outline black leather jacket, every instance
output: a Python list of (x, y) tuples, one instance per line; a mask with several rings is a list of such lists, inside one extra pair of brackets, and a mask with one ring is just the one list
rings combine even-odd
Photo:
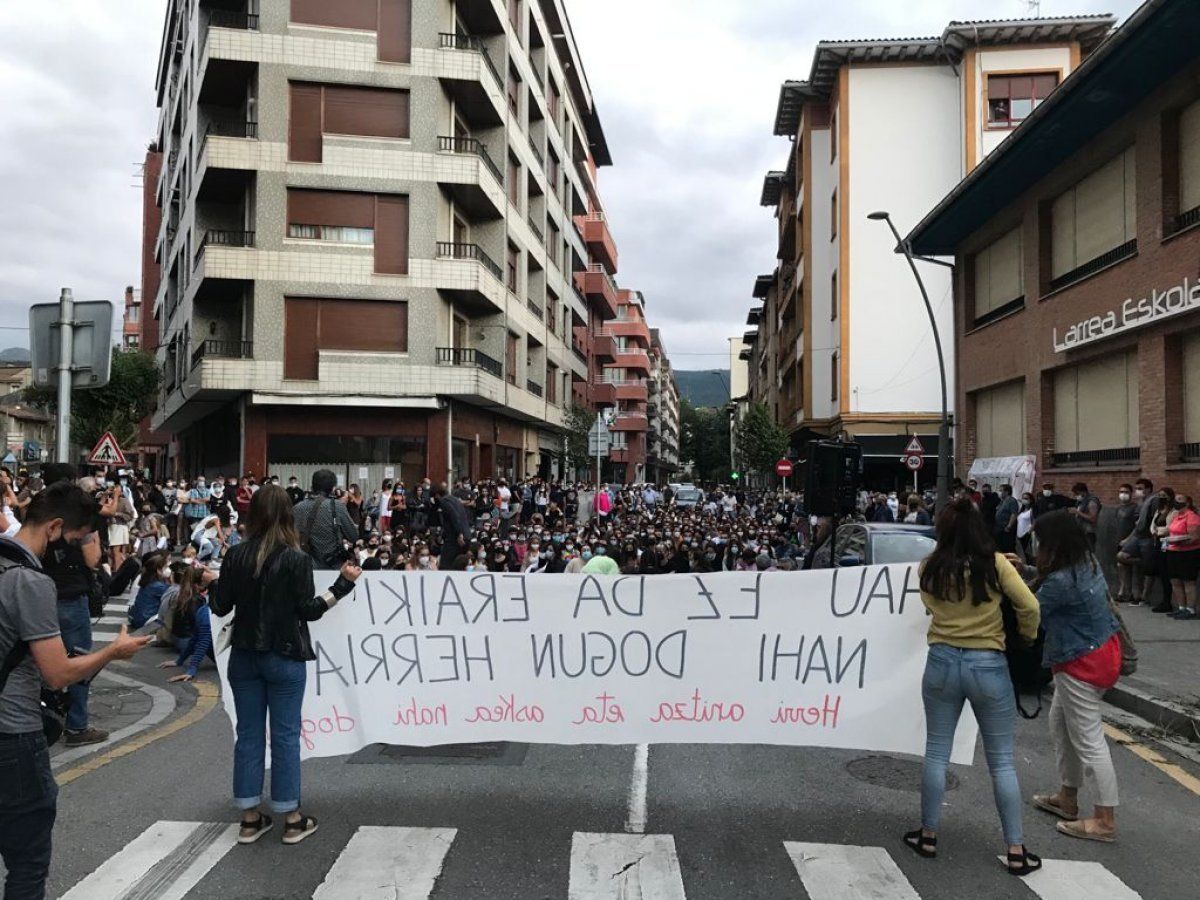
[(314, 587), (313, 562), (304, 551), (288, 548), (277, 551), (267, 560), (261, 575), (255, 575), (255, 563), (259, 542), (253, 540), (236, 546), (228, 553), (221, 568), (219, 580), (210, 587), (209, 602), (212, 612), (221, 616), (234, 612), (231, 646), (238, 649), (274, 652), (291, 659), (309, 661), (316, 659), (307, 623), (318, 620), (339, 600), (353, 590), (353, 583), (340, 576), (328, 590), (318, 596)]

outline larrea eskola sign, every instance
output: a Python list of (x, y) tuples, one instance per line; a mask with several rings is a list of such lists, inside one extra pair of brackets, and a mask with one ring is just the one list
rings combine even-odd
[(1132, 297), (1125, 300), (1119, 310), (1113, 310), (1103, 315), (1097, 315), (1069, 326), (1061, 336), (1057, 328), (1052, 329), (1055, 353), (1062, 353), (1131, 330), (1147, 326), (1159, 320), (1182, 314), (1200, 307), (1200, 282), (1194, 283), (1186, 277), (1182, 283), (1166, 291), (1153, 290), (1149, 296), (1136, 300)]

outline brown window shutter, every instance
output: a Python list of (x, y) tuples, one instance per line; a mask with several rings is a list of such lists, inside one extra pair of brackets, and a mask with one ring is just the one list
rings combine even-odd
[(288, 224), (323, 225), (372, 229), (375, 225), (374, 194), (300, 189), (288, 188)]
[(320, 349), (354, 351), (407, 352), (407, 302), (325, 299), (321, 301), (321, 317), (319, 343)]
[(379, 0), (378, 43), (378, 59), (385, 62), (402, 63), (411, 63), (411, 0)]
[(309, 0), (291, 0), (291, 20), (296, 23), (374, 31), (377, 27), (379, 0)]
[(289, 153), (289, 160), (308, 162), (322, 162), (322, 106), (320, 85), (292, 83), (290, 87)]
[(306, 298), (285, 298), (285, 346), (284, 379), (316, 380), (318, 376), (318, 338), (319, 300)]
[(375, 224), (375, 272), (382, 274), (404, 275), (408, 273), (409, 250), (409, 200), (407, 196), (393, 195), (379, 195), (377, 199), (377, 206)]
[(336, 85), (325, 85), (324, 131), (331, 134), (356, 135), (397, 138), (409, 138), (409, 95), (408, 91)]

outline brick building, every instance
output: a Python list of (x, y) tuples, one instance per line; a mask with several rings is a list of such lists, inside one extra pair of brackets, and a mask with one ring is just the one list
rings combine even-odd
[(1032, 455), (1038, 478), (1052, 480), (1061, 491), (1082, 480), (1106, 499), (1114, 496), (1118, 485), (1141, 475), (1192, 492), (1200, 466), (1200, 62), (1193, 39), (1200, 29), (1200, 5), (1191, 0), (1148, 1), (923, 220), (910, 237), (915, 253), (956, 257), (955, 309), (958, 428), (957, 463), (963, 472), (977, 460)]

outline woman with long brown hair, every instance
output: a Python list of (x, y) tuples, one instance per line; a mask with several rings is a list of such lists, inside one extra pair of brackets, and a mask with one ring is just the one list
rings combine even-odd
[(927, 739), (921, 794), (922, 827), (903, 836), (905, 844), (920, 856), (933, 859), (937, 852), (937, 838), (954, 735), (964, 704), (969, 702), (979, 725), (1007, 850), (1007, 871), (1021, 877), (1041, 868), (1041, 860), (1024, 846), (1021, 796), (1015, 767), (1013, 747), (1017, 705), (1005, 654), (1006, 637), (1001, 606), (1004, 597), (1014, 606), (1021, 635), (1031, 642), (1037, 637), (1040, 616), (1037, 601), (1011, 563), (996, 550), (991, 530), (970, 498), (961, 496), (941, 511), (936, 522), (937, 546), (920, 567), (921, 597), (931, 616), (928, 637), (929, 650), (922, 688), (926, 717)]
[(300, 549), (291, 500), (283, 488), (269, 484), (256, 492), (251, 502), (246, 542), (234, 547), (227, 556), (209, 601), (213, 612), (219, 616), (234, 612), (228, 673), (237, 715), (237, 733), (234, 756), (234, 798), (242, 814), (239, 843), (254, 843), (273, 826), (271, 818), (260, 812), (266, 744), (266, 718), (270, 715), (271, 749), (271, 810), (285, 817), (283, 843), (298, 843), (318, 828), (316, 820), (300, 813), (300, 743), (301, 711), (306, 681), (306, 663), (315, 659), (307, 622), (319, 619), (352, 589), (362, 570), (353, 562), (344, 563), (334, 584), (320, 595), (315, 592), (312, 559)]

